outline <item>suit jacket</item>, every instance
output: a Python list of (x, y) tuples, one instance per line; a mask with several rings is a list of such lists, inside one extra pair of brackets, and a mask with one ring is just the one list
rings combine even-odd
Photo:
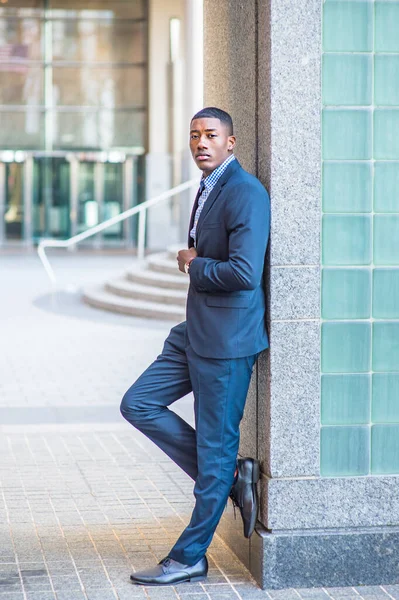
[[(244, 170), (236, 159), (227, 168), (216, 184), (206, 201), (197, 224), (196, 239), (198, 256), (191, 262), (189, 270), (190, 283), (187, 300), (187, 334), (193, 350), (201, 356), (211, 358), (237, 358), (255, 354), (268, 347), (268, 338), (265, 326), (265, 296), (263, 284), (263, 271), (270, 226), (270, 203), (268, 194), (259, 180)], [(198, 195), (191, 216), (189, 231), (192, 227), (198, 202)], [(189, 247), (193, 246), (193, 241), (189, 234)]]

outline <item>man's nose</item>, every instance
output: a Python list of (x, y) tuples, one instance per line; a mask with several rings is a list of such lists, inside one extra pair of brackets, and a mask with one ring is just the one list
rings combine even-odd
[(198, 143), (198, 147), (203, 148), (207, 147), (207, 140), (206, 136), (201, 136)]

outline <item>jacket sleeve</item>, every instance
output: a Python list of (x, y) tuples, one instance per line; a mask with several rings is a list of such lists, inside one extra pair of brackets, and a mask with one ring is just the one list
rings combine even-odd
[(270, 203), (268, 194), (263, 187), (246, 183), (240, 183), (233, 191), (226, 204), (225, 224), (229, 233), (229, 257), (227, 261), (222, 261), (204, 257), (197, 257), (191, 262), (189, 271), (190, 282), (197, 291), (210, 293), (225, 292), (231, 292), (243, 290), (253, 290), (260, 284), (263, 272), (265, 254), (269, 236), (270, 222)]

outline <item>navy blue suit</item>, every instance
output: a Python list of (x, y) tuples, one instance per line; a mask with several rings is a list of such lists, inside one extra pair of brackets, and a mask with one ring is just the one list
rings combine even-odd
[[(265, 325), (265, 299), (262, 276), (270, 223), (270, 210), (268, 194), (258, 179), (246, 172), (235, 159), (228, 167), (206, 201), (197, 225), (197, 247), (198, 257), (190, 265), (190, 285), (187, 304), (187, 330), (193, 349), (201, 356), (212, 358), (236, 358), (258, 353), (269, 345)], [(191, 218), (190, 231), (193, 222), (196, 206), (194, 205)], [(193, 240), (189, 235), (189, 247), (193, 245)]]
[[(243, 170), (236, 159), (227, 167), (204, 204), (196, 231), (198, 257), (191, 262), (186, 321), (172, 328), (161, 353), (125, 394), (121, 406), (122, 415), (156, 444), (195, 480), (194, 493), (196, 502), (190, 522), (169, 553), (170, 558), (191, 566), (203, 557), (210, 543), (228, 498), (233, 481), (239, 442), (239, 426), (243, 413), (253, 367), (259, 352), (269, 345), (265, 325), (265, 299), (262, 276), (270, 224), (270, 208), (268, 194), (258, 180)], [(194, 396), (195, 430), (167, 407), (191, 391)], [(191, 229), (198, 200), (197, 196), (190, 223)], [(189, 236), (189, 247), (194, 244)]]

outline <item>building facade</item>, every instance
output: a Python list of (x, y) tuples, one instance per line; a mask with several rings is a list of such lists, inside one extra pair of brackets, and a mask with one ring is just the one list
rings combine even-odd
[(267, 321), (270, 334), (270, 349), (260, 358), (251, 388), (242, 430), (241, 454), (259, 457), (262, 465), (260, 528), (247, 544), (243, 544), (240, 525), (227, 510), (220, 531), (263, 586), (275, 588), (395, 583), (399, 581), (398, 555), (399, 529), (399, 428), (398, 407), (399, 371), (399, 94), (399, 40), (397, 33), (399, 2), (391, 0), (307, 0), (303, 2), (254, 0), (233, 2), (205, 0), (205, 103), (219, 105), (234, 114), (238, 139), (237, 153), (243, 165), (260, 178), (272, 195), (272, 230), (265, 275), (269, 297)]
[[(65, 239), (120, 213), (150, 196), (170, 188), (182, 174), (183, 129), (173, 124), (173, 115), (185, 108), (187, 95), (183, 86), (186, 15), (191, 4), (182, 0), (117, 0), (113, 1), (5, 0), (0, 3), (0, 245), (32, 245), (44, 237)], [(135, 243), (135, 221), (131, 219), (108, 229), (88, 243), (97, 247), (107, 246), (130, 247)], [(148, 236), (149, 245), (162, 246), (162, 240), (157, 241), (156, 218), (151, 213)], [(172, 230), (179, 229), (175, 211), (168, 207), (163, 215)]]

